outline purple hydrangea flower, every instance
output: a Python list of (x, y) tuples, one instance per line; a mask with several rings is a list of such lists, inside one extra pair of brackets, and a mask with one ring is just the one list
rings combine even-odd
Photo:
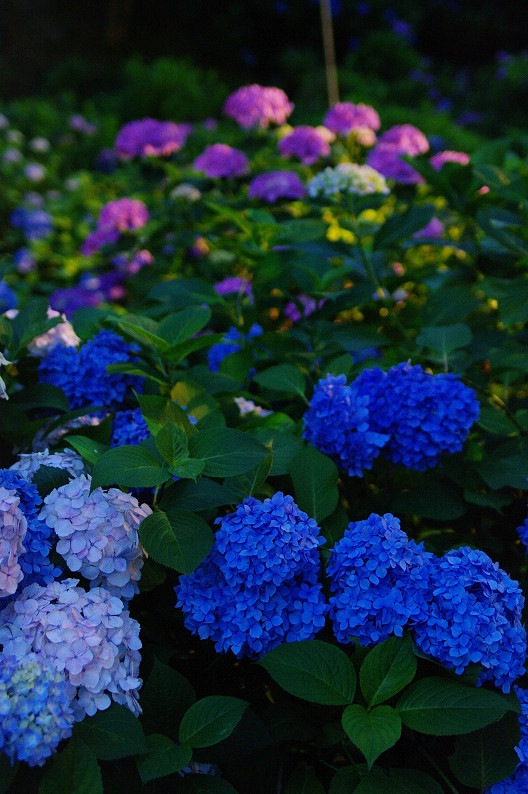
[(518, 582), (513, 580), (481, 550), (462, 547), (451, 551), (432, 562), (430, 575), (432, 594), (426, 611), (414, 629), (414, 639), (421, 651), (461, 674), (470, 663), (478, 663), (483, 667), (478, 684), (490, 680), (507, 694), (511, 686), (525, 671), (524, 663), (527, 645), (526, 631), (522, 623), (524, 597)]
[(323, 124), (334, 133), (345, 136), (355, 130), (365, 127), (375, 131), (379, 129), (380, 125), (380, 121), (379, 116), (375, 109), (362, 103), (356, 104), (349, 102), (338, 102), (330, 108), (325, 117)]
[(401, 159), (400, 155), (406, 153), (394, 145), (380, 142), (367, 154), (367, 164), (385, 177), (393, 179), (396, 182), (403, 184), (416, 184), (425, 182), (423, 178), (410, 164)]
[(183, 609), (186, 627), (201, 638), (213, 640), (218, 652), (231, 650), (237, 657), (259, 657), (280, 643), (313, 638), (324, 624), (327, 608), (318, 578), (320, 568), (318, 548), (325, 540), (319, 536), (319, 526), (293, 503), (293, 498), (278, 492), (262, 502), (251, 497), (238, 506), (235, 512), (216, 520), (220, 524), (212, 551), (191, 575), (181, 577), (177, 589), (177, 606)]
[(155, 156), (168, 156), (180, 150), (186, 142), (190, 129), (189, 124), (178, 124), (167, 121), (160, 121), (150, 118), (144, 118), (125, 124), (118, 133), (114, 147), (117, 154), (121, 159), (130, 159), (134, 157)]
[(78, 578), (52, 582), (46, 588), (35, 583), (26, 588), (0, 614), (0, 641), (5, 655), (23, 659), (32, 651), (51, 663), (56, 671), (64, 674), (69, 701), (76, 721), (109, 707), (112, 700), (127, 707), (136, 715), (141, 712), (138, 701), (138, 691), (142, 683), (138, 675), (141, 658), (140, 654), (139, 623), (131, 618), (122, 601), (101, 587), (86, 591), (78, 585)]
[(25, 273), (33, 271), (37, 267), (37, 262), (28, 247), (22, 247), (13, 254), (13, 260), (19, 273)]
[(419, 238), (423, 237), (430, 238), (434, 238), (438, 239), (441, 238), (445, 230), (444, 224), (437, 218), (433, 217), (428, 223), (427, 225), (413, 234), (413, 238)]
[(232, 178), (246, 174), (249, 169), (249, 161), (244, 153), (234, 148), (222, 143), (217, 143), (206, 147), (202, 154), (194, 160), (193, 169), (198, 172), (203, 172), (208, 178), (216, 178), (223, 177)]
[(430, 158), (429, 162), (436, 170), (440, 170), (445, 162), (453, 162), (462, 165), (468, 165), (470, 158), (468, 154), (463, 152), (448, 150), (437, 152), (437, 153)]
[(408, 154), (414, 156), (427, 152), (429, 149), (429, 143), (425, 135), (417, 128), (410, 124), (403, 124), (394, 126), (384, 132), (379, 139), (379, 143), (394, 146), (402, 153)]
[(98, 228), (112, 228), (121, 232), (140, 228), (145, 225), (149, 219), (149, 213), (147, 208), (142, 201), (125, 197), (120, 199), (114, 200), (108, 203), (101, 209), (98, 221)]
[(278, 145), (279, 151), (283, 157), (296, 157), (304, 164), (309, 165), (313, 164), (322, 157), (326, 157), (330, 155), (330, 142), (335, 136), (329, 131), (324, 132), (324, 128), (318, 128), (306, 125), (302, 125), (297, 127), (290, 133), (279, 140)]
[(351, 643), (355, 637), (362, 646), (369, 646), (381, 642), (392, 635), (402, 636), (404, 630), (423, 618), (429, 586), (427, 573), (431, 555), (425, 551), (423, 545), (408, 539), (397, 518), (388, 513), (383, 516), (372, 514), (366, 520), (350, 523), (343, 537), (335, 546), (331, 552), (327, 573), (331, 580), (330, 615), (337, 640), (342, 643)]
[(216, 283), (214, 286), (215, 291), (220, 295), (223, 295), (235, 293), (243, 294), (247, 295), (252, 304), (254, 300), (250, 281), (244, 277), (228, 276), (221, 281)]
[(306, 194), (306, 190), (300, 178), (295, 172), (281, 171), (275, 171), (259, 175), (254, 178), (249, 185), (248, 194), (250, 198), (259, 198), (272, 204), (280, 198), (297, 199), (303, 198)]
[(43, 209), (31, 209), (21, 206), (16, 209), (11, 215), (10, 222), (13, 227), (21, 229), (28, 241), (38, 240), (48, 235), (53, 230), (53, 225), (51, 215)]
[(85, 256), (91, 256), (105, 246), (113, 244), (118, 240), (120, 235), (117, 229), (109, 227), (110, 228), (98, 228), (89, 234), (84, 241), (81, 247), (81, 253)]
[(73, 714), (67, 689), (65, 676), (56, 670), (49, 660), (38, 653), (30, 653), (22, 658), (4, 653), (0, 655), (0, 747), (13, 764), (15, 760), (26, 762), (30, 766), (42, 766), (48, 757), (54, 753), (60, 741), (71, 736), (73, 724)]
[(256, 127), (265, 128), (271, 123), (279, 125), (285, 124), (294, 107), (283, 90), (275, 87), (264, 87), (257, 84), (240, 87), (228, 97), (223, 108), (223, 113), (235, 119), (242, 128), (249, 129)]

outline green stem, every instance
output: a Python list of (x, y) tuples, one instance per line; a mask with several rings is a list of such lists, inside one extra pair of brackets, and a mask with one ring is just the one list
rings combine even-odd
[(451, 782), (439, 766), (434, 759), (422, 745), (417, 741), (416, 746), (421, 755), (428, 761), (442, 779), (449, 789), (453, 794), (461, 794), (458, 790)]

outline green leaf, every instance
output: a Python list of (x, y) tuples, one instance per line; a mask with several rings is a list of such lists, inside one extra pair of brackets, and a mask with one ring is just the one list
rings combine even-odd
[(37, 336), (42, 334), (56, 325), (61, 321), (60, 317), (48, 319), (47, 315), (48, 305), (48, 300), (45, 298), (36, 298), (28, 303), (20, 309), (17, 315), (11, 322), (12, 333), (11, 350), (16, 353), (30, 342)]
[(292, 461), (304, 448), (304, 440), (298, 436), (292, 434), (272, 427), (256, 427), (248, 432), (268, 447), (270, 440), (273, 455), (273, 459), (270, 476), (278, 476), (288, 474)]
[(223, 340), (223, 334), (207, 334), (203, 336), (189, 339), (172, 346), (164, 353), (165, 357), (175, 364), (179, 363), (191, 353), (204, 348), (209, 347)]
[(149, 733), (162, 733), (176, 740), (178, 736), (178, 726), (184, 713), (197, 699), (193, 688), (187, 678), (173, 668), (155, 658), (151, 672), (141, 692), (141, 704), (143, 711), (140, 719), (145, 731)]
[(356, 686), (356, 673), (352, 663), (344, 651), (334, 645), (318, 640), (305, 640), (277, 646), (257, 661), (283, 689), (299, 698), (324, 705), (345, 705), (353, 702)]
[(519, 763), (519, 758), (514, 747), (519, 744), (521, 736), (518, 717), (514, 714), (509, 712), (499, 721), (466, 736), (459, 736), (455, 742), (455, 753), (449, 757), (450, 768), (462, 784), (483, 791), (495, 783), (503, 780), (511, 775)]
[(416, 343), (421, 346), (432, 349), (436, 352), (445, 360), (452, 351), (469, 345), (472, 339), (472, 334), (470, 328), (461, 322), (456, 324), (443, 326), (432, 326), (423, 328), (416, 338)]
[(213, 535), (207, 523), (199, 516), (193, 513), (182, 512), (176, 509), (166, 512), (157, 510), (144, 518), (140, 525), (139, 534), (142, 546), (157, 563), (164, 565), (185, 574), (190, 574), (205, 557), (213, 546)]
[(107, 374), (127, 374), (146, 378), (164, 386), (168, 385), (168, 378), (163, 376), (161, 373), (155, 375), (156, 371), (153, 369), (152, 364), (147, 364), (137, 361), (135, 362), (121, 362), (107, 365), (106, 370)]
[(191, 414), (198, 420), (202, 420), (205, 416), (218, 410), (219, 404), (217, 400), (208, 393), (207, 389), (190, 379), (186, 379), (175, 384), (171, 391), (171, 397), (178, 402), (179, 406), (185, 406), (187, 411)]
[(192, 435), (196, 430), (189, 420), (187, 413), (171, 399), (154, 395), (135, 394), (141, 409), (142, 414), (152, 435), (156, 436), (162, 427), (169, 421), (170, 421), (185, 432), (187, 436)]
[(184, 431), (169, 420), (159, 431), (156, 437), (156, 447), (170, 467), (188, 458), (188, 451), (187, 436)]
[(108, 322), (115, 326), (126, 336), (144, 345), (149, 345), (155, 348), (158, 352), (163, 353), (167, 351), (170, 346), (168, 342), (157, 334), (158, 323), (147, 316), (128, 314), (123, 317), (108, 318)]
[(267, 389), (292, 394), (304, 395), (306, 387), (305, 378), (302, 372), (294, 366), (287, 364), (280, 364), (258, 373), (253, 378), (253, 380)]
[(402, 514), (415, 515), (430, 519), (443, 521), (452, 520), (460, 517), (466, 513), (467, 507), (455, 489), (443, 482), (431, 480), (422, 483), (416, 487), (400, 493), (395, 496), (392, 505), (395, 514)]
[(244, 473), (260, 463), (269, 453), (266, 447), (256, 439), (248, 434), (228, 427), (217, 427), (199, 431), (189, 439), (189, 452), (191, 457), (204, 460), (205, 464), (202, 474), (214, 477), (232, 476)]
[(499, 719), (507, 712), (516, 709), (507, 699), (498, 693), (482, 688), (471, 688), (458, 682), (436, 677), (427, 677), (413, 684), (399, 699), (397, 709), (404, 724), (419, 732), (432, 735), (455, 735), (469, 733), (484, 727)]
[(360, 683), (362, 692), (369, 707), (374, 706), (390, 698), (411, 682), (416, 673), (417, 661), (412, 649), (412, 638), (407, 634), (404, 638), (390, 637), (377, 645), (367, 654), (360, 668)]
[(197, 278), (187, 279), (174, 278), (175, 279), (158, 282), (149, 292), (148, 297), (158, 301), (170, 303), (173, 309), (183, 309), (194, 305), (224, 303), (223, 299), (214, 289), (213, 285), (203, 280)]
[(85, 436), (77, 435), (68, 435), (67, 440), (68, 446), (72, 447), (86, 460), (91, 464), (95, 464), (102, 454), (111, 448), (107, 444), (103, 444)]
[(342, 720), (343, 727), (348, 737), (358, 748), (366, 758), (369, 770), (376, 759), (385, 751), (394, 745), (399, 739), (401, 735), (401, 721), (397, 711), (392, 707), (384, 705), (377, 706), (368, 711), (362, 706), (358, 704), (346, 706), (343, 713)]
[(183, 511), (195, 512), (237, 503), (237, 493), (215, 481), (202, 476), (197, 482), (178, 482), (166, 489), (159, 506), (166, 511), (172, 508), (176, 508)]
[(169, 314), (159, 323), (157, 330), (158, 335), (167, 341), (172, 346), (187, 340), (203, 329), (207, 324), (211, 317), (211, 310), (206, 306), (189, 306), (181, 311)]
[(87, 717), (81, 722), (76, 724), (74, 728), (74, 736), (82, 740), (98, 759), (109, 761), (147, 752), (148, 748), (143, 730), (139, 721), (128, 708), (113, 702), (107, 710), (97, 711), (95, 715)]
[(285, 789), (285, 794), (324, 794), (325, 790), (323, 786), (317, 777), (313, 768), (305, 763), (301, 763), (293, 771), (289, 779)]
[(139, 756), (136, 760), (137, 768), (143, 783), (169, 775), (180, 771), (188, 765), (192, 758), (192, 748), (186, 745), (176, 745), (169, 737), (159, 734), (151, 734), (146, 739), (149, 750), (147, 754)]
[(49, 466), (45, 466), (41, 465), (32, 476), (32, 482), (36, 486), (39, 493), (43, 500), (53, 490), (67, 484), (70, 480), (70, 476), (68, 472), (62, 469)]
[(355, 765), (351, 764), (338, 770), (333, 777), (330, 785), (329, 794), (351, 794), (360, 781), (360, 773)]
[(492, 489), (497, 490), (506, 486), (526, 490), (528, 486), (528, 466), (527, 443), (526, 436), (506, 442), (485, 456), (481, 462), (475, 465), (475, 469), (482, 478)]
[(55, 385), (44, 383), (39, 383), (34, 385), (26, 386), (20, 391), (14, 394), (10, 399), (12, 403), (18, 405), (25, 410), (29, 410), (35, 408), (51, 408), (65, 412), (69, 411), (69, 401), (62, 389)]
[(499, 408), (486, 404), (482, 404), (480, 410), (480, 415), (478, 421), (479, 426), (485, 430), (493, 434), (503, 436), (508, 436), (519, 433), (518, 429), (514, 422), (504, 413)]
[(434, 213), (434, 208), (429, 206), (414, 206), (404, 212), (392, 215), (381, 227), (375, 236), (373, 244), (374, 249), (386, 248), (402, 241), (411, 236), (415, 232), (424, 228), (431, 219)]
[(339, 495), (337, 483), (338, 475), (337, 467), (329, 457), (316, 449), (312, 445), (308, 445), (295, 457), (290, 465), (290, 473), (293, 483), (296, 501), (299, 507), (305, 511), (319, 523), (333, 512), (337, 506)]
[(171, 474), (179, 478), (190, 479), (196, 480), (197, 476), (200, 475), (203, 470), (205, 465), (205, 461), (189, 458), (178, 461), (176, 465), (171, 466), (170, 471)]
[(390, 794), (426, 794), (444, 794), (444, 790), (437, 781), (424, 772), (413, 769), (391, 769), (388, 777), (375, 767), (367, 774), (362, 776), (362, 780), (354, 790), (354, 794)]
[(45, 768), (38, 790), (38, 794), (98, 794), (103, 794), (103, 786), (101, 772), (96, 756), (78, 736), (74, 736), (69, 741), (64, 749), (54, 754)]
[(515, 234), (510, 230), (513, 228), (522, 228), (523, 222), (519, 216), (505, 209), (496, 206), (483, 208), (479, 210), (476, 215), (477, 222), (485, 232), (505, 250), (517, 256), (526, 256), (528, 253), (528, 244), (519, 235)]
[(264, 484), (271, 470), (273, 457), (270, 452), (261, 462), (244, 474), (233, 477), (229, 477), (225, 479), (225, 485), (238, 495), (237, 501), (241, 501), (257, 492)]
[(141, 446), (125, 445), (120, 447), (108, 449), (95, 463), (92, 475), (92, 490), (99, 486), (107, 486), (116, 485), (128, 487), (151, 487), (161, 485), (171, 477), (167, 468), (162, 468), (156, 458), (147, 450)]
[(194, 748), (206, 747), (216, 744), (229, 736), (237, 725), (248, 707), (249, 703), (236, 697), (212, 695), (201, 699), (192, 705), (183, 716), (180, 726), (179, 733), (180, 742), (187, 744)]

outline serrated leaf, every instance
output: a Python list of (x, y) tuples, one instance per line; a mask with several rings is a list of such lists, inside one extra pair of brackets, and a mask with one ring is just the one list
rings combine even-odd
[(499, 719), (507, 712), (516, 709), (507, 699), (498, 693), (482, 688), (471, 688), (458, 682), (436, 677), (427, 677), (413, 684), (399, 699), (397, 709), (403, 723), (414, 730), (431, 735), (455, 735), (469, 733), (484, 727)]
[(103, 453), (110, 449), (109, 445), (103, 444), (85, 436), (77, 435), (68, 435), (67, 440), (68, 445), (72, 447), (86, 460), (90, 463), (93, 464), (100, 458)]
[(172, 508), (176, 508), (183, 511), (196, 512), (213, 508), (237, 503), (237, 493), (215, 481), (202, 476), (195, 482), (179, 482), (166, 489), (159, 506), (166, 511)]
[(199, 431), (189, 439), (189, 452), (191, 457), (206, 461), (202, 474), (214, 477), (232, 476), (244, 473), (260, 463), (269, 454), (266, 447), (256, 439), (248, 434), (228, 427), (217, 427)]
[(344, 651), (334, 645), (318, 640), (305, 640), (297, 642), (283, 644), (273, 649), (264, 656), (258, 662), (283, 689), (299, 698), (324, 705), (345, 705), (353, 702), (356, 686), (356, 673), (352, 663)]
[(213, 546), (213, 535), (207, 523), (199, 516), (194, 513), (187, 513), (175, 510), (165, 512), (158, 510), (143, 519), (140, 526), (139, 535), (142, 546), (153, 559), (157, 562), (185, 574), (190, 574), (205, 557)]
[(192, 705), (183, 716), (180, 726), (179, 733), (180, 742), (187, 744), (194, 748), (206, 747), (216, 744), (229, 736), (240, 721), (249, 704), (248, 702), (235, 697), (213, 695), (201, 699)]
[(142, 782), (145, 783), (180, 771), (188, 765), (192, 758), (192, 748), (186, 745), (178, 745), (166, 736), (158, 734), (151, 734), (146, 739), (149, 750), (147, 754), (137, 757), (136, 763)]
[(203, 470), (205, 465), (204, 461), (191, 458), (187, 458), (180, 461), (170, 468), (170, 473), (178, 478), (191, 479), (196, 480)]
[(209, 307), (197, 305), (199, 306), (189, 306), (182, 310), (165, 316), (160, 322), (156, 332), (172, 346), (187, 340), (203, 329), (207, 324), (211, 317), (211, 311)]
[(412, 641), (410, 635), (406, 635), (404, 638), (390, 637), (372, 648), (364, 659), (360, 669), (360, 686), (368, 706), (372, 707), (389, 699), (411, 682), (416, 673), (417, 661), (412, 649)]
[(162, 733), (176, 740), (178, 735), (178, 725), (184, 713), (197, 699), (193, 688), (187, 678), (173, 668), (155, 658), (151, 672), (141, 692), (141, 703), (143, 711), (140, 719), (145, 730), (149, 733)]
[(45, 768), (44, 774), (39, 785), (38, 794), (98, 794), (103, 794), (103, 786), (101, 772), (96, 756), (79, 737), (75, 736), (69, 740), (64, 749), (54, 754)]
[(143, 730), (139, 721), (128, 708), (114, 702), (105, 711), (97, 711), (95, 715), (87, 717), (81, 722), (76, 724), (74, 728), (74, 735), (82, 740), (98, 759), (108, 761), (148, 752), (148, 748)]
[(156, 436), (156, 446), (159, 451), (167, 463), (171, 467), (181, 462), (188, 456), (187, 434), (170, 420), (162, 426)]
[(465, 347), (470, 344), (472, 337), (471, 329), (466, 325), (462, 323), (443, 326), (434, 326), (423, 328), (416, 338), (416, 344), (434, 350), (444, 359), (453, 351), (460, 348)]
[(392, 707), (384, 705), (377, 706), (368, 711), (362, 706), (358, 704), (346, 706), (343, 713), (342, 720), (343, 727), (348, 737), (358, 748), (366, 758), (369, 770), (376, 759), (385, 751), (394, 745), (399, 739), (401, 735), (401, 721), (397, 711)]
[(99, 486), (107, 486), (116, 485), (128, 487), (152, 487), (161, 485), (171, 477), (168, 468), (162, 468), (157, 460), (148, 450), (141, 446), (124, 445), (120, 447), (112, 448), (103, 453), (95, 463), (92, 474), (92, 490)]
[(291, 462), (289, 471), (293, 482), (296, 501), (299, 507), (305, 511), (319, 523), (333, 512), (337, 505), (339, 494), (337, 483), (338, 475), (337, 467), (330, 458), (309, 444)]
[(301, 371), (296, 367), (288, 364), (279, 364), (256, 374), (252, 380), (267, 389), (292, 394), (304, 395), (306, 387), (305, 377)]
[(32, 482), (36, 486), (39, 493), (43, 499), (55, 489), (67, 484), (70, 480), (70, 476), (68, 472), (64, 470), (50, 466), (40, 466), (32, 476)]
[(449, 757), (449, 764), (452, 771), (463, 785), (472, 787), (482, 791), (496, 783), (509, 777), (514, 771), (519, 763), (519, 758), (514, 747), (519, 744), (521, 736), (519, 721), (516, 715), (512, 713), (508, 713), (499, 721), (468, 735), (458, 737), (455, 742), (455, 752)]
[(152, 435), (156, 436), (160, 429), (169, 421), (170, 421), (185, 432), (188, 437), (196, 431), (185, 411), (171, 399), (154, 395), (136, 394), (137, 399), (143, 416)]

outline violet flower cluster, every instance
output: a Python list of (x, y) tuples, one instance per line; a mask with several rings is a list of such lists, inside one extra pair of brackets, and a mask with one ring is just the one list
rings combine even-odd
[(105, 245), (117, 242), (121, 233), (138, 229), (145, 225), (149, 219), (149, 213), (147, 207), (142, 201), (126, 197), (110, 201), (101, 209), (97, 223), (97, 229), (87, 236), (81, 248), (81, 254), (89, 256), (99, 250)]
[(178, 124), (168, 121), (160, 121), (150, 118), (144, 118), (125, 124), (118, 133), (114, 146), (116, 154), (122, 159), (131, 159), (135, 157), (160, 156), (168, 156), (180, 150), (184, 145), (191, 129), (190, 124)]
[(25, 588), (0, 614), (0, 641), (3, 645), (3, 654), (21, 660), (33, 652), (51, 663), (54, 669), (65, 676), (67, 694), (76, 722), (109, 707), (112, 700), (127, 707), (137, 716), (141, 710), (138, 703), (140, 652), (139, 623), (131, 618), (122, 601), (101, 587), (86, 592), (79, 584), (78, 578), (52, 582), (46, 588), (35, 583)]
[(204, 151), (194, 160), (193, 167), (193, 171), (202, 172), (209, 178), (219, 178), (221, 177), (232, 178), (244, 175), (249, 172), (249, 161), (244, 153), (224, 143), (216, 143), (206, 147)]
[(302, 125), (293, 129), (293, 131), (280, 139), (278, 143), (278, 147), (280, 154), (284, 157), (294, 157), (300, 160), (304, 165), (312, 165), (322, 157), (328, 157), (330, 154), (330, 143), (335, 137), (333, 133), (323, 127), (314, 127), (306, 125)]
[(53, 665), (48, 659), (37, 653), (30, 653), (22, 658), (4, 653), (0, 655), (0, 750), (8, 756), (12, 764), (16, 761), (24, 761), (30, 766), (42, 766), (48, 757), (54, 753), (60, 741), (71, 736), (73, 724), (73, 715), (65, 677)]
[(69, 399), (71, 409), (92, 404), (105, 406), (109, 408), (119, 406), (131, 389), (141, 391), (144, 378), (118, 373), (107, 373), (106, 369), (107, 365), (132, 361), (134, 357), (135, 346), (127, 343), (112, 330), (102, 330), (82, 345), (79, 350), (71, 347), (55, 347), (40, 363), (38, 369), (40, 382), (53, 384), (60, 387)]
[(256, 84), (241, 87), (228, 96), (223, 109), (224, 114), (231, 117), (244, 129), (251, 129), (256, 127), (265, 128), (271, 123), (278, 125), (284, 125), (294, 107), (283, 90), (276, 87), (266, 87)]
[(126, 602), (140, 591), (136, 582), (140, 579), (143, 558), (138, 532), (141, 521), (153, 511), (147, 504), (140, 505), (135, 497), (116, 488), (105, 490), (99, 487), (90, 492), (91, 478), (83, 475), (54, 490), (45, 499), (39, 516), (59, 539), (56, 550), (64, 559), (70, 571), (78, 573), (88, 580), (91, 588), (101, 586)]
[(368, 128), (374, 131), (378, 130), (380, 126), (380, 119), (377, 111), (373, 108), (362, 103), (356, 104), (349, 102), (338, 102), (329, 109), (325, 116), (323, 125), (338, 135), (346, 136), (357, 129)]
[(77, 285), (53, 291), (49, 299), (50, 305), (55, 309), (68, 315), (80, 308), (91, 306), (97, 307), (103, 302), (118, 300), (126, 294), (122, 283), (125, 275), (120, 272), (108, 272), (97, 275), (89, 272), (82, 275)]
[(279, 198), (296, 199), (302, 199), (306, 194), (306, 189), (300, 178), (295, 172), (285, 171), (276, 171), (262, 174), (256, 177), (250, 182), (248, 191), (249, 198), (258, 198), (270, 203), (275, 203)]
[(212, 639), (218, 652), (231, 650), (237, 657), (259, 657), (281, 643), (313, 638), (323, 626), (327, 609), (319, 580), (320, 567), (318, 548), (323, 542), (316, 522), (299, 509), (291, 497), (278, 492), (262, 502), (252, 497), (247, 498), (234, 512), (216, 520), (219, 526), (212, 551), (192, 574), (181, 577), (176, 591), (177, 605), (184, 612), (186, 628), (203, 639)]

